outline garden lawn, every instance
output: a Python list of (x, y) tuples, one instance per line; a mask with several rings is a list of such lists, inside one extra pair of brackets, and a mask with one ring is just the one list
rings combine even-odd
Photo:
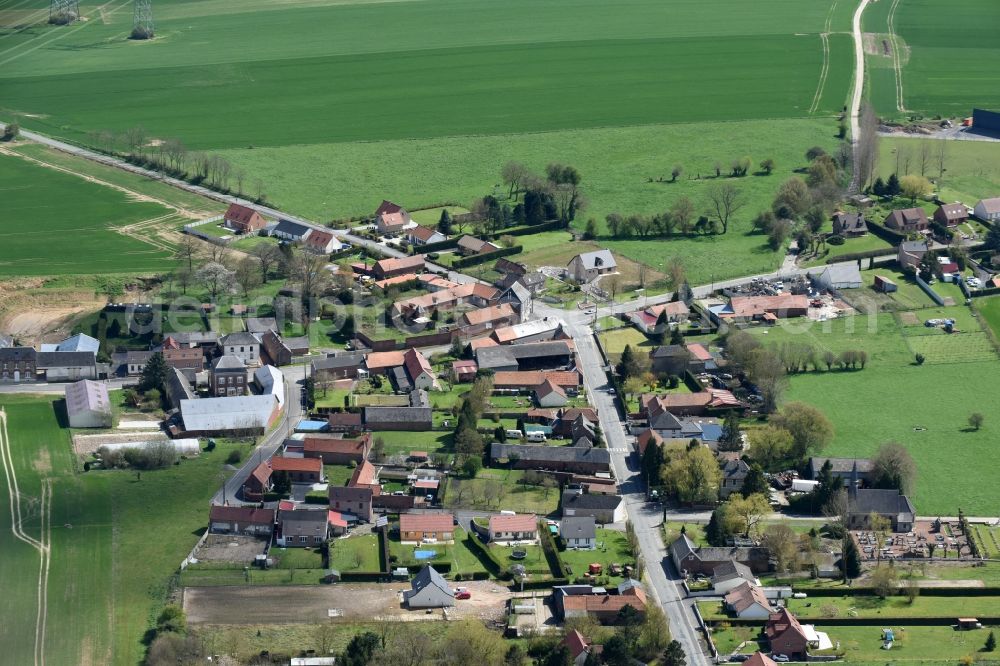
[[(937, 139), (901, 138), (880, 138), (880, 154), (879, 171), (885, 180), (896, 169), (897, 159), (902, 164), (904, 155), (909, 157), (911, 172), (919, 173), (920, 156), (925, 142), (932, 156), (931, 176), (938, 182), (939, 194), (944, 201), (961, 201), (970, 207), (983, 198), (993, 196), (1000, 191), (1000, 143), (980, 141), (947, 141), (941, 142)], [(939, 179), (938, 156), (943, 145), (945, 152), (945, 175)]]
[(431, 431), (412, 432), (408, 431), (376, 431), (371, 434), (373, 439), (381, 437), (385, 444), (385, 451), (388, 456), (403, 453), (408, 453), (413, 450), (425, 451), (430, 455), (439, 452), (446, 452), (451, 450), (453, 436), (453, 432)]
[(596, 533), (598, 546), (595, 550), (572, 550), (568, 549), (559, 551), (559, 558), (571, 574), (571, 578), (584, 575), (591, 563), (601, 563), (604, 568), (602, 575), (609, 577), (614, 585), (621, 581), (621, 577), (610, 576), (609, 565), (613, 563), (624, 565), (634, 565), (635, 559), (630, 553), (624, 532), (605, 528), (599, 526)]
[(979, 315), (996, 337), (1000, 339), (1000, 296), (991, 296), (972, 300), (975, 309)]
[(786, 600), (788, 609), (801, 619), (820, 622), (825, 618), (856, 618), (861, 619), (942, 617), (946, 618), (992, 616), (1000, 605), (1000, 598), (984, 596), (961, 597), (943, 596), (917, 596), (911, 604), (905, 596), (894, 596), (883, 599), (873, 596), (819, 597)]
[[(131, 200), (126, 194), (63, 172), (53, 170), (14, 156), (0, 154), (0, 197), (4, 204), (4, 224), (0, 234), (0, 276), (145, 272), (169, 269), (173, 264), (170, 251), (159, 240), (159, 245), (148, 244), (118, 231), (124, 226), (171, 215), (171, 211), (157, 204)], [(139, 235), (150, 233), (142, 230)]]
[(283, 569), (310, 569), (314, 570), (323, 568), (323, 559), (322, 552), (317, 548), (285, 548), (275, 547), (270, 550), (268, 554), (277, 560), (276, 568)]
[(329, 552), (329, 568), (340, 571), (377, 572), (381, 570), (378, 537), (373, 534), (336, 539), (331, 542)]
[(891, 244), (870, 233), (857, 238), (849, 238), (841, 245), (826, 244), (825, 251), (818, 256), (810, 258), (799, 262), (802, 267), (820, 266), (833, 262), (846, 254), (865, 252), (890, 248)]
[[(467, 532), (457, 525), (454, 530), (454, 544), (439, 543), (433, 544), (405, 545), (400, 542), (397, 533), (390, 537), (390, 555), (397, 558), (392, 566), (414, 566), (447, 562), (451, 564), (450, 577), (457, 573), (465, 574), (486, 572), (487, 570), (478, 557), (468, 546), (466, 540)], [(414, 550), (435, 550), (438, 554), (434, 558), (427, 560), (417, 560), (414, 554)]]
[(501, 509), (544, 516), (554, 513), (558, 505), (559, 497), (558, 487), (545, 488), (519, 483), (523, 476), (523, 472), (519, 470), (491, 469), (482, 469), (475, 479), (453, 477), (449, 479), (444, 503), (447, 508), (459, 508), (495, 511)]
[[(791, 376), (785, 401), (799, 400), (819, 407), (835, 425), (834, 441), (822, 453), (833, 456), (870, 457), (884, 442), (897, 441), (907, 447), (919, 468), (914, 492), (910, 495), (920, 515), (954, 515), (960, 507), (969, 515), (991, 515), (1000, 495), (991, 480), (992, 439), (1000, 425), (990, 420), (992, 397), (996, 393), (1000, 361), (982, 354), (976, 334), (946, 336), (942, 331), (922, 327), (922, 318), (953, 316), (962, 330), (974, 330), (975, 320), (967, 309), (961, 307), (921, 309), (915, 322), (901, 327), (891, 315), (846, 317), (817, 324), (788, 319), (773, 327), (753, 331), (768, 343), (786, 340), (811, 343), (818, 351), (866, 350), (870, 356), (866, 369), (855, 371), (809, 372)], [(966, 418), (975, 411), (988, 415), (981, 431), (969, 431)], [(914, 364), (914, 349), (929, 349), (934, 346), (923, 366)], [(962, 362), (969, 353), (973, 362)], [(964, 464), (955, 465), (959, 455)]]
[[(865, 307), (869, 310), (876, 310), (880, 308), (888, 310), (912, 310), (934, 306), (934, 301), (910, 278), (899, 270), (886, 266), (862, 271), (864, 286), (860, 289), (850, 290), (845, 293), (846, 298), (853, 304), (861, 303), (872, 303), (875, 307)], [(875, 291), (874, 286), (875, 276), (887, 278), (896, 284), (898, 289), (894, 292), (886, 293)]]
[(602, 345), (611, 362), (616, 363), (620, 360), (620, 356), (626, 346), (631, 346), (634, 352), (647, 353), (658, 345), (639, 330), (632, 327), (627, 327), (599, 333), (599, 337)]

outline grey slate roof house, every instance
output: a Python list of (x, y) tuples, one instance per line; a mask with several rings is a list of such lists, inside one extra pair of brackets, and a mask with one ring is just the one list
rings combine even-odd
[(596, 519), (592, 516), (574, 516), (563, 518), (560, 525), (560, 535), (568, 549), (584, 549), (593, 550), (596, 546)]
[(727, 561), (715, 567), (711, 577), (714, 592), (718, 594), (725, 594), (747, 581), (751, 584), (755, 584), (756, 580), (752, 571), (744, 564), (733, 561)]
[(584, 517), (588, 516), (594, 518), (596, 522), (603, 524), (625, 521), (625, 506), (621, 496), (590, 493), (583, 494), (573, 491), (564, 491), (561, 497), (561, 509), (564, 520), (571, 517)]
[(364, 353), (344, 353), (312, 361), (312, 376), (318, 381), (328, 381), (347, 378), (357, 378), (358, 370), (364, 367)]
[(596, 472), (607, 472), (610, 468), (610, 454), (607, 449), (560, 446), (534, 446), (494, 442), (490, 449), (491, 462), (495, 464), (503, 460), (508, 460), (514, 469), (528, 469), (569, 472), (581, 474), (592, 474)]
[(11, 382), (32, 381), (36, 380), (36, 371), (37, 351), (31, 347), (13, 347), (0, 348), (0, 382)]
[(679, 572), (685, 571), (689, 574), (702, 574), (710, 577), (717, 566), (732, 561), (746, 565), (753, 573), (764, 573), (771, 569), (769, 549), (761, 547), (696, 547), (686, 535), (681, 534), (668, 548), (671, 559)]
[(480, 369), (499, 371), (519, 371), (564, 369), (572, 363), (573, 355), (568, 344), (561, 340), (548, 341), (502, 346), (482, 347), (476, 350), (476, 361)]
[(260, 358), (260, 340), (255, 334), (247, 332), (234, 332), (223, 337), (219, 342), (222, 354), (235, 356), (239, 358), (248, 366), (258, 365)]
[(425, 608), (439, 608), (455, 606), (455, 593), (445, 579), (429, 565), (425, 565), (411, 582), (411, 589), (403, 592), (405, 602), (410, 609)]
[(728, 498), (732, 493), (740, 491), (750, 469), (749, 465), (742, 459), (728, 460), (722, 467), (722, 481), (720, 485), (720, 497), (724, 499)]
[(271, 229), (269, 234), (274, 237), (293, 242), (300, 242), (305, 240), (312, 230), (310, 227), (285, 219), (281, 219), (276, 226)]
[(74, 381), (81, 379), (97, 379), (96, 353), (87, 351), (41, 351), (36, 353), (35, 364), (37, 370), (45, 372), (46, 380), (51, 382)]
[(847, 482), (851, 479), (856, 467), (859, 480), (863, 482), (871, 481), (873, 467), (871, 459), (853, 458), (830, 458), (822, 456), (818, 457), (811, 457), (809, 461), (810, 479), (818, 480), (822, 468), (828, 460), (831, 464), (831, 473)]
[(568, 263), (568, 272), (570, 277), (579, 283), (589, 283), (599, 276), (616, 271), (617, 266), (616, 262), (610, 250), (602, 249), (577, 255)]
[(840, 235), (846, 237), (857, 237), (867, 234), (868, 230), (866, 221), (863, 213), (843, 212), (838, 212), (833, 215), (833, 234)]
[(319, 546), (329, 539), (329, 521), (327, 509), (299, 509), (295, 510), (278, 510), (278, 534), (275, 542), (282, 547), (298, 547), (311, 548)]

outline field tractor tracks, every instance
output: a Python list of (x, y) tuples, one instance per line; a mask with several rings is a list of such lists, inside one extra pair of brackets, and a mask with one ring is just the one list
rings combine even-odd
[(29, 545), (37, 551), (40, 555), (37, 591), (37, 609), (33, 659), (34, 666), (45, 666), (45, 641), (47, 621), (47, 592), (51, 558), (51, 517), (52, 485), (50, 479), (43, 479), (37, 507), (39, 516), (39, 539), (35, 538), (25, 532), (23, 527), (24, 515), (28, 510), (22, 506), (22, 499), (31, 500), (22, 496), (18, 483), (8, 435), (6, 412), (0, 408), (0, 461), (3, 467), (8, 493), (12, 532), (15, 538)]
[(825, 87), (828, 75), (830, 63), (830, 53), (829, 36), (832, 30), (832, 22), (834, 13), (839, 0), (834, 0), (829, 9), (826, 17), (822, 32), (820, 34), (821, 44), (823, 55), (823, 62), (815, 93), (811, 104), (808, 111), (811, 114), (817, 112)]
[(892, 53), (893, 69), (895, 74), (896, 94), (896, 104), (898, 112), (905, 112), (902, 66), (900, 51), (900, 44), (895, 29), (894, 24), (895, 16), (900, 0), (893, 0), (888, 16), (888, 26), (889, 36), (892, 43)]
[[(89, 25), (89, 21), (82, 21), (68, 29), (55, 31), (55, 36), (43, 41), (38, 41), (53, 33), (44, 32), (16, 46), (0, 51), (0, 66), (18, 59), (48, 45), (75, 33)], [(132, 0), (125, 0), (109, 9), (109, 14), (130, 4)], [(108, 38), (113, 39), (123, 38), (129, 33), (126, 31)]]

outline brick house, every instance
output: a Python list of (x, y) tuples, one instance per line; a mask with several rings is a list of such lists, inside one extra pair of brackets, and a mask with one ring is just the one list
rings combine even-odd
[(254, 210), (240, 204), (232, 203), (229, 207), (224, 215), (224, 225), (240, 234), (246, 234), (255, 233), (265, 228), (267, 224), (267, 220)]
[(34, 381), (36, 376), (36, 350), (31, 347), (7, 347), (0, 349), (0, 381), (9, 382)]
[(922, 231), (928, 229), (930, 224), (926, 213), (923, 208), (916, 207), (914, 208), (893, 210), (884, 220), (884, 226), (902, 233), (913, 233)]
[(537, 517), (533, 514), (495, 514), (490, 516), (488, 529), (490, 541), (533, 541), (537, 539), (538, 533)]
[(216, 397), (245, 395), (247, 391), (247, 368), (238, 357), (226, 355), (218, 358), (213, 361), (210, 378), (211, 394)]
[(377, 492), (371, 487), (331, 486), (328, 489), (330, 508), (341, 513), (350, 514), (365, 522), (370, 522), (373, 518), (373, 498)]
[(969, 212), (966, 206), (960, 203), (953, 203), (951, 204), (942, 204), (934, 212), (933, 217), (936, 222), (949, 227), (965, 223), (969, 217)]
[(777, 612), (770, 614), (764, 630), (765, 635), (769, 641), (772, 653), (783, 654), (796, 661), (803, 660), (808, 656), (809, 640), (805, 631), (795, 616), (785, 608), (780, 608)]
[(209, 532), (216, 534), (235, 534), (249, 536), (269, 537), (274, 529), (275, 517), (275, 510), (252, 507), (212, 505), (210, 509), (209, 524)]
[(262, 462), (255, 467), (244, 482), (242, 488), (242, 493), (243, 499), (250, 501), (259, 501), (265, 493), (270, 492), (273, 486), (272, 479), (272, 469), (266, 462)]
[(273, 473), (286, 472), (292, 483), (319, 483), (323, 481), (323, 462), (317, 458), (289, 458), (276, 456), (271, 458), (271, 468)]
[(197, 347), (190, 348), (186, 347), (174, 348), (169, 348), (164, 347), (162, 353), (165, 363), (168, 367), (183, 370), (191, 370), (195, 372), (200, 372), (204, 367), (204, 353), (201, 348)]
[(445, 542), (452, 542), (454, 537), (454, 516), (448, 512), (439, 514), (401, 514), (399, 521), (400, 539), (402, 543)]
[(307, 435), (303, 441), (303, 453), (306, 458), (318, 458), (325, 464), (332, 464), (345, 465), (354, 462), (359, 464), (367, 459), (371, 445), (371, 434), (365, 433), (359, 438), (346, 438), (328, 435)]

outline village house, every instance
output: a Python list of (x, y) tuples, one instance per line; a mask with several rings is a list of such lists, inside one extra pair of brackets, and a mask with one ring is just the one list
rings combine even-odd
[(535, 541), (538, 537), (538, 530), (537, 517), (533, 514), (492, 514), (489, 518), (489, 524), (488, 529), (490, 542)]
[(77, 381), (83, 379), (98, 379), (96, 359), (96, 352), (88, 351), (40, 351), (35, 354), (35, 363), (36, 371), (44, 373), (47, 382), (58, 382)]
[(687, 371), (697, 374), (705, 371), (704, 361), (694, 357), (686, 346), (677, 344), (659, 346), (650, 352), (651, 369), (654, 374), (661, 374), (672, 375), (680, 377)]
[(617, 264), (610, 250), (603, 249), (579, 254), (572, 258), (568, 264), (567, 269), (570, 278), (577, 282), (582, 284), (591, 282), (600, 276), (615, 272), (617, 268)]
[(492, 252), (501, 249), (499, 246), (470, 235), (464, 235), (458, 240), (457, 247), (458, 253), (463, 256), (467, 256)]
[(498, 371), (494, 373), (494, 390), (511, 390), (516, 389), (533, 390), (547, 380), (564, 389), (577, 389), (581, 383), (581, 377), (579, 372), (573, 371)]
[(356, 434), (361, 432), (363, 425), (361, 413), (341, 412), (334, 412), (328, 415), (328, 431), (335, 433), (339, 433)]
[(559, 526), (560, 536), (567, 549), (595, 550), (597, 544), (596, 533), (596, 519), (592, 516), (573, 516), (563, 518)]
[(113, 421), (112, 410), (107, 388), (105, 384), (88, 380), (82, 380), (65, 387), (65, 401), (68, 421), (71, 428), (111, 428)]
[[(539, 271), (534, 271), (519, 274), (511, 272), (502, 275), (498, 278), (494, 280), (493, 285), (502, 290), (507, 290), (518, 284), (532, 296), (540, 295), (545, 289), (546, 283), (546, 278), (545, 274)], [(499, 269), (495, 269), (500, 273)]]
[(455, 518), (451, 513), (419, 514), (408, 514), (400, 514), (399, 523), (400, 539), (403, 544), (436, 543), (449, 543), (454, 541)]
[(168, 367), (177, 369), (190, 371), (193, 373), (201, 372), (204, 368), (205, 358), (203, 350), (198, 347), (186, 347), (166, 348), (166, 340), (162, 352), (164, 362)]
[(260, 355), (270, 364), (276, 366), (283, 366), (291, 364), (294, 354), (292, 350), (276, 332), (268, 329), (259, 334), (260, 342)]
[(871, 516), (875, 514), (887, 519), (893, 532), (900, 532), (904, 533), (912, 531), (916, 515), (914, 507), (909, 498), (897, 489), (872, 489), (858, 488), (855, 480), (848, 483), (847, 524), (848, 529), (871, 529)]
[(224, 336), (219, 342), (222, 355), (236, 356), (247, 366), (255, 366), (259, 364), (260, 360), (260, 341), (256, 335), (248, 332), (236, 332)]
[(624, 502), (621, 496), (613, 494), (595, 493), (583, 493), (572, 490), (564, 490), (561, 497), (561, 510), (563, 518), (571, 518), (590, 517), (602, 525), (622, 522), (626, 519)]
[(645, 615), (647, 597), (640, 584), (623, 585), (617, 594), (610, 594), (602, 588), (598, 588), (587, 585), (558, 586), (553, 588), (553, 600), (557, 615), (564, 621), (569, 619), (590, 616), (602, 624), (613, 624), (618, 621), (620, 611), (626, 606), (630, 606), (639, 613), (640, 618)]
[(785, 608), (780, 608), (775, 612), (770, 614), (766, 623), (764, 633), (769, 642), (772, 653), (785, 655), (791, 659), (798, 661), (806, 660), (810, 641), (805, 631), (793, 614)]
[(919, 267), (924, 255), (929, 251), (929, 247), (926, 241), (921, 240), (917, 241), (905, 241), (900, 244), (897, 251), (897, 260), (903, 270), (909, 269), (915, 271), (919, 270)]
[(296, 243), (304, 242), (313, 231), (311, 227), (299, 223), (284, 219), (280, 219), (277, 225), (269, 231), (269, 235), (285, 241)]
[(247, 391), (247, 368), (241, 359), (232, 355), (226, 355), (216, 358), (213, 362), (210, 375), (210, 382), (211, 394), (216, 397), (245, 395)]
[(368, 353), (365, 358), (365, 368), (370, 375), (384, 375), (388, 376), (392, 368), (401, 367), (405, 364), (405, 357), (403, 351), (393, 350), (394, 351), (374, 352)]
[(144, 351), (130, 350), (125, 353), (125, 364), (126, 375), (132, 377), (140, 376), (145, 368), (146, 364), (153, 355), (153, 351), (146, 350)]
[(404, 591), (403, 598), (408, 608), (413, 609), (442, 608), (455, 606), (455, 592), (441, 575), (429, 565), (425, 565), (411, 581), (411, 589)]
[(499, 326), (509, 326), (520, 322), (520, 317), (511, 304), (503, 303), (463, 313), (459, 319), (459, 325), (465, 328), (464, 335), (475, 335)]
[(702, 574), (710, 577), (716, 567), (727, 562), (734, 561), (746, 565), (753, 573), (764, 573), (770, 570), (770, 554), (767, 548), (759, 547), (696, 547), (686, 535), (682, 534), (669, 545), (669, 554), (679, 572), (685, 572), (690, 575)]
[(406, 231), (406, 238), (407, 242), (415, 247), (441, 242), (447, 240), (447, 236), (433, 228), (417, 225), (410, 228)]
[(510, 304), (519, 317), (518, 321), (523, 321), (528, 319), (532, 316), (534, 301), (533, 303), (534, 292), (528, 287), (518, 282), (505, 288), (501, 286), (501, 292), (495, 301), (499, 304)]
[(734, 493), (740, 492), (743, 486), (750, 469), (750, 466), (741, 458), (727, 460), (722, 466), (722, 480), (720, 486), (720, 498), (724, 500)]
[(486, 307), (497, 297), (497, 290), (492, 287), (479, 283), (466, 283), (395, 302), (392, 309), (409, 318), (432, 315), (435, 311), (456, 307), (460, 305), (468, 305), (478, 308)]
[(314, 484), (323, 482), (323, 462), (317, 458), (296, 458), (275, 456), (270, 459), (272, 474), (286, 473), (291, 483), (305, 483)]
[(352, 463), (360, 463), (367, 459), (371, 446), (371, 436), (368, 432), (357, 438), (348, 438), (324, 434), (314, 434), (306, 435), (302, 441), (303, 455), (307, 458), (318, 458), (326, 465), (346, 465)]
[(594, 447), (526, 445), (493, 442), (490, 448), (491, 465), (500, 465), (504, 460), (514, 469), (530, 469), (544, 471), (555, 471), (582, 474), (591, 474), (610, 471), (610, 454), (607, 449)]
[(246, 395), (241, 396), (188, 399), (181, 399), (180, 404), (181, 420), (187, 437), (231, 434), (261, 434), (276, 422), (281, 412), (281, 406), (273, 395)]
[(490, 336), (498, 345), (505, 345), (522, 344), (556, 339), (561, 340), (572, 339), (562, 328), (566, 325), (561, 319), (548, 318), (528, 321), (508, 327), (496, 328)]
[(599, 658), (603, 646), (591, 644), (579, 631), (574, 629), (567, 632), (563, 639), (561, 644), (566, 647), (569, 652), (572, 662), (572, 666), (585, 666), (589, 657), (593, 655), (595, 659)]
[(321, 231), (313, 228), (304, 241), (304, 248), (318, 254), (328, 254), (338, 251), (344, 246), (331, 231)]
[(403, 229), (412, 224), (412, 220), (407, 210), (396, 204), (387, 200), (383, 200), (374, 215), (376, 227), (379, 233), (383, 235), (395, 235), (403, 231)]
[(773, 612), (772, 605), (762, 589), (752, 582), (742, 581), (740, 584), (725, 594), (723, 603), (725, 609), (739, 619), (767, 620)]
[(316, 382), (327, 382), (342, 379), (352, 379), (357, 378), (359, 370), (363, 368), (365, 363), (365, 354), (357, 352), (352, 353), (342, 353), (324, 358), (313, 360), (311, 364), (311, 375)]
[(240, 204), (231, 203), (224, 215), (224, 226), (234, 231), (238, 234), (249, 234), (256, 233), (263, 229), (267, 226), (267, 220), (256, 211)]
[(423, 390), (432, 389), (435, 385), (435, 376), (432, 367), (424, 355), (418, 350), (414, 348), (410, 348), (403, 355), (403, 366), (409, 379), (410, 389), (415, 388), (419, 390)]
[(746, 583), (756, 585), (758, 582), (752, 571), (745, 565), (734, 561), (729, 561), (716, 566), (713, 570), (710, 580), (715, 593), (724, 595)]
[(0, 381), (7, 382), (13, 382), (34, 381), (36, 377), (36, 363), (37, 351), (31, 347), (21, 347), (11, 346), (0, 349)]
[(368, 486), (353, 487), (349, 486), (338, 486), (330, 485), (328, 489), (329, 504), (331, 508), (343, 514), (364, 522), (371, 522), (373, 518), (373, 499), (379, 492)]
[(179, 409), (182, 400), (193, 400), (197, 399), (197, 395), (192, 387), (190, 382), (184, 372), (178, 369), (168, 367), (164, 383), (164, 394), (171, 409)]
[(638, 329), (647, 334), (661, 333), (672, 325), (679, 325), (687, 322), (690, 316), (690, 309), (687, 304), (682, 301), (654, 305), (628, 313), (628, 318)]
[(372, 273), (375, 278), (379, 280), (409, 273), (422, 273), (426, 265), (421, 254), (408, 257), (383, 259), (376, 261), (372, 269)]
[(901, 233), (915, 233), (923, 231), (929, 228), (929, 221), (926, 213), (923, 208), (917, 207), (906, 209), (897, 209), (888, 214), (884, 221), (884, 226)]
[(974, 213), (975, 217), (982, 221), (991, 222), (1000, 221), (1000, 197), (981, 199), (974, 207)]
[(833, 234), (849, 238), (859, 237), (868, 234), (867, 224), (863, 212), (849, 212), (837, 211), (832, 218), (832, 224)]
[(652, 421), (661, 413), (670, 413), (676, 416), (684, 416), (703, 415), (713, 410), (738, 409), (744, 406), (728, 389), (710, 389), (694, 393), (671, 393), (661, 396), (646, 394), (640, 398), (640, 411), (647, 415), (653, 428)]
[(318, 508), (314, 509), (296, 508), (291, 510), (283, 509), (278, 511), (277, 520), (278, 524), (275, 541), (280, 547), (291, 547), (314, 548), (327, 542), (330, 537), (329, 513), (327, 509)]
[(749, 323), (753, 321), (762, 321), (766, 323), (774, 323), (777, 319), (803, 317), (808, 315), (809, 300), (807, 296), (784, 292), (777, 295), (761, 296), (733, 296), (727, 306), (717, 310), (712, 310), (720, 319), (734, 323)]
[(561, 407), (567, 405), (568, 399), (565, 390), (551, 380), (547, 379), (533, 390), (536, 404), (540, 407)]
[(275, 510), (253, 507), (213, 505), (210, 507), (209, 522), (209, 532), (215, 534), (232, 534), (245, 536), (268, 537), (272, 534), (275, 522)]
[(969, 217), (969, 210), (964, 204), (956, 202), (949, 204), (940, 204), (933, 214), (933, 219), (940, 224), (950, 227), (965, 223)]
[(255, 467), (246, 478), (241, 488), (242, 497), (246, 500), (251, 501), (260, 501), (265, 493), (269, 492), (273, 486), (272, 477), (272, 469), (266, 462), (262, 462)]
[(871, 459), (855, 458), (810, 457), (809, 462), (809, 479), (818, 480), (822, 469), (828, 460), (831, 466), (831, 473), (834, 477), (838, 477), (844, 481), (846, 486), (854, 476), (863, 483), (871, 483), (873, 475), (873, 465)]

